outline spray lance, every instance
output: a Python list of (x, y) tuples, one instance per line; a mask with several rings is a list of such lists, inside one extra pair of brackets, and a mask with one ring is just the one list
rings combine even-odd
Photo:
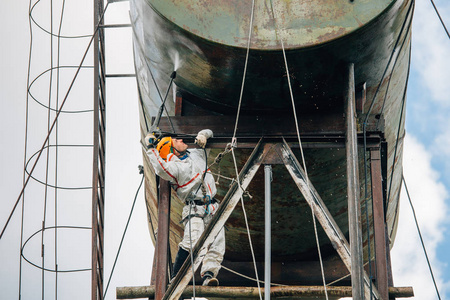
[(146, 137), (145, 136), (145, 141), (147, 148), (150, 147), (159, 141), (162, 136), (161, 130), (158, 128), (161, 118), (169, 92), (174, 80), (176, 77), (176, 71), (173, 71), (171, 75), (170, 76), (171, 79), (167, 90), (165, 96), (161, 105), (154, 121), (149, 130)]

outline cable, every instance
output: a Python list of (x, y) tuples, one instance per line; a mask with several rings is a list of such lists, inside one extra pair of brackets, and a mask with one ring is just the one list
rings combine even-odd
[[(56, 226), (52, 226), (48, 227), (42, 228), (35, 232), (27, 239), (23, 245), (20, 250), (20, 254), (24, 259), (26, 261), (31, 265), (39, 269), (44, 270), (48, 272), (52, 272), (69, 273), (76, 272), (89, 271), (92, 269), (88, 268), (82, 269), (60, 270), (45, 268), (38, 265), (34, 263), (24, 255), (24, 250), (29, 241), (36, 235), (43, 231), (51, 229), (56, 229)], [(58, 226), (59, 229), (77, 229), (92, 230), (92, 228), (90, 227), (76, 226)]]
[[(160, 90), (157, 84), (148, 62), (145, 58), (145, 63), (147, 67), (147, 69), (150, 73), (151, 77), (156, 89), (161, 101), (162, 102), (163, 102), (163, 98), (161, 94)], [(170, 118), (169, 114), (167, 110), (167, 107), (164, 106), (164, 108), (173, 132), (175, 132), (174, 126)], [(136, 33), (135, 28), (136, 27), (132, 26), (133, 35), (136, 41), (140, 41)], [(148, 128), (147, 120), (145, 118), (145, 112), (142, 100), (141, 102), (141, 106), (143, 111), (143, 115), (145, 120), (146, 126)], [(139, 42), (137, 42), (139, 49), (142, 53), (145, 53), (142, 46)]]
[(240, 94), (237, 113), (235, 125), (232, 142), (236, 141), (235, 140), (238, 122), (240, 113), (241, 105), (243, 94), (244, 87), (247, 69), (249, 53), (250, 48), (251, 40), (253, 25), (254, 12), (255, 0), (252, 0), (252, 3), (250, 21), (248, 39), (244, 67), (243, 76), (241, 86)]
[[(244, 216), (244, 218), (246, 226), (249, 243), (250, 248), (254, 265), (254, 267), (258, 289), (260, 300), (262, 300), (262, 296), (261, 289), (259, 282), (260, 282), (257, 269), (255, 256), (254, 253), (248, 222), (243, 199), (242, 194), (241, 194), (240, 198)], [(240, 184), (239, 176), (238, 171), (236, 160), (234, 152), (234, 151), (233, 147), (231, 151), (232, 154), (235, 170), (237, 181), (237, 185), (238, 183), (239, 190), (243, 190)]]
[[(34, 19), (32, 14), (34, 9), (37, 4), (39, 4), (40, 0), (39, 0), (31, 7), (31, 2), (33, 0), (30, 0), (30, 6), (31, 8), (29, 9), (29, 19), (33, 21), (34, 24), (44, 32), (48, 34), (53, 37), (63, 38), (72, 39), (86, 38), (91, 37), (91, 35), (87, 35), (71, 36), (65, 36), (59, 35), (61, 34), (56, 35), (44, 28), (37, 22)], [(108, 3), (109, 5), (109, 0)]]
[(433, 0), (430, 0), (440, 21), (441, 21), (441, 23), (446, 33), (450, 40), (450, 34), (445, 25), (443, 21)]
[(27, 178), (24, 183), (21, 191), (5, 224), (0, 235), (0, 241), (15, 211), (20, 200), (24, 193), (24, 191), (35, 168), (45, 146), (50, 137), (50, 135), (55, 125), (63, 107), (67, 100), (70, 92), (73, 86), (86, 57), (89, 49), (94, 39), (99, 28), (99, 26), (102, 21), (109, 4), (108, 1), (98, 23), (95, 28), (94, 32), (80, 63), (78, 68), (63, 100), (55, 118), (44, 141), (42, 147), (41, 145), (41, 150)]
[[(394, 153), (394, 158), (392, 164), (392, 168), (391, 175), (388, 192), (387, 197), (387, 203), (389, 203), (390, 198), (393, 179), (394, 172), (396, 164), (396, 157), (398, 149), (400, 139), (404, 139), (404, 132), (402, 136), (400, 136), (400, 133), (403, 116), (404, 110), (405, 110), (406, 96), (407, 89), (409, 76), (409, 71), (410, 69), (408, 67), (408, 74), (407, 79), (404, 90), (403, 95), (402, 103), (402, 107), (398, 125), (397, 135)], [(410, 47), (409, 58), (409, 65), (411, 61), (411, 49)], [(399, 202), (400, 201), (397, 201), (397, 207)], [(398, 209), (397, 211), (396, 209), (396, 215), (397, 213)], [(399, 191), (400, 193), (400, 188)]]
[[(298, 122), (296, 110), (292, 88), (290, 80), (290, 75), (286, 56), (283, 39), (284, 38), (278, 37), (278, 31), (276, 19), (272, 0), (270, 2), (271, 6), (272, 16), (274, 21), (276, 34), (281, 43), (282, 48), (282, 52), (286, 70), (288, 84), (292, 106), (297, 136), (299, 142), (299, 146), (301, 153), (302, 161), (305, 173), (306, 181), (307, 186), (310, 193), (312, 194), (305, 159), (300, 135)], [(324, 290), (326, 299), (328, 300), (328, 296), (325, 277), (323, 264), (318, 236), (317, 226), (316, 222), (315, 213), (315, 207), (312, 202), (311, 208), (316, 242), (318, 253)]]
[[(46, 227), (47, 206), (48, 194), (48, 187), (49, 165), (50, 153), (47, 148), (46, 155), (45, 179), (44, 192), (43, 218), (42, 224), (42, 228)], [(42, 267), (41, 276), (42, 290), (41, 288), (42, 296), (42, 300), (44, 300), (45, 296), (45, 270), (44, 272), (45, 264), (45, 247), (44, 242), (45, 232), (46, 231), (42, 230), (41, 235), (41, 251)], [(52, 71), (50, 71), (48, 91), (48, 107), (51, 107), (52, 90), (53, 78), (53, 38), (54, 37), (50, 36), (50, 67)], [(53, 35), (53, 0), (50, 0), (50, 31)], [(49, 130), (51, 121), (51, 113), (50, 109), (47, 109), (47, 131)], [(47, 146), (51, 143), (49, 139), (47, 141)]]
[(410, 195), (407, 186), (407, 185), (404, 177), (402, 173), (402, 180), (406, 190), (408, 198), (413, 214), (416, 226), (424, 252), (427, 262), (434, 285), (438, 298), (441, 299), (437, 285), (435, 279), (431, 265), (424, 243), (421, 233), (418, 223), (414, 207), (412, 203)]
[[(363, 141), (364, 145), (363, 158), (364, 162), (365, 198), (365, 210), (367, 233), (368, 244), (369, 278), (371, 293), (371, 300), (373, 296), (372, 289), (372, 280), (373, 274), (371, 260), (371, 250), (370, 227), (368, 207), (368, 183), (367, 146), (367, 124), (370, 113), (374, 105), (376, 97), (384, 80), (396, 50), (398, 44), (404, 31), (406, 23), (410, 16), (413, 7), (414, 1), (412, 1), (409, 7), (398, 36), (382, 76), (378, 85), (370, 106), (363, 123)], [(380, 116), (383, 112), (385, 107), (385, 103), (390, 85), (392, 76), (390, 76), (385, 93), (380, 113)], [(403, 49), (408, 36), (407, 32), (409, 32), (412, 21), (411, 17), (406, 29), (406, 33), (400, 47), (399, 52)], [(391, 73), (393, 72), (397, 64), (399, 55), (397, 55), (392, 66)], [(390, 189), (389, 189), (387, 201), (385, 202), (389, 203), (389, 199)], [(396, 146), (394, 157), (394, 166), (397, 148)], [(376, 128), (378, 129), (380, 123), (378, 121)], [(407, 81), (406, 83), (404, 93), (406, 92)], [(408, 66), (408, 76), (409, 74), (409, 64)], [(400, 116), (400, 123), (402, 119), (402, 116)], [(405, 100), (405, 94), (404, 94), (403, 101)], [(403, 112), (403, 105), (402, 103), (402, 114)], [(392, 171), (394, 171), (394, 167), (393, 165)], [(392, 174), (391, 176), (391, 184), (392, 182)], [(399, 129), (401, 127), (399, 123)], [(398, 135), (397, 140), (398, 142)]]
[(144, 175), (144, 171), (143, 166), (139, 166), (139, 174), (143, 174), (139, 185), (135, 195), (131, 209), (129, 215), (121, 240), (119, 246), (113, 265), (108, 281), (105, 291), (103, 295), (103, 298), (105, 298), (110, 284), (110, 282), (114, 273), (115, 267), (120, 253), (125, 236), (132, 216), (137, 198), (145, 177)]
[[(23, 166), (23, 174), (22, 183), (24, 186), (26, 178), (26, 174), (25, 170), (27, 161), (28, 137), (29, 108), (29, 95), (27, 92), (26, 97), (25, 126), (24, 153)], [(29, 85), (31, 73), (31, 63), (33, 44), (33, 34), (30, 16), (30, 13), (28, 18), (30, 37), (28, 61), (27, 72), (27, 88)], [(23, 231), (24, 227), (24, 223), (25, 207), (24, 201), (22, 201), (21, 223), (20, 227), (21, 231), (20, 236), (20, 247), (22, 247), (23, 241), (23, 237), (24, 233)], [(19, 255), (19, 285), (18, 290), (19, 300), (21, 299), (22, 277), (22, 257), (23, 256)], [(32, 0), (30, 0), (28, 10), (30, 12), (31, 10), (31, 6)], [(25, 195), (24, 193), (21, 199), (24, 199)]]
[[(243, 74), (239, 99), (235, 125), (232, 140), (231, 145), (235, 145), (237, 128), (239, 119), (244, 88), (248, 62), (251, 40), (253, 25), (254, 12), (255, 0), (252, 0), (251, 14), (250, 17), (249, 31), (246, 52)], [(251, 252), (254, 264), (255, 274), (256, 275), (259, 294), (260, 299), (262, 300), (262, 296), (259, 281), (255, 258), (250, 233), (243, 199), (241, 194), (241, 197), (240, 197), (242, 205), (247, 231)], [(239, 189), (242, 190), (240, 183), (238, 171), (234, 151), (232, 146), (231, 151), (233, 158), (236, 176), (236, 179)]]
[[(231, 269), (224, 266), (222, 266), (222, 268), (241, 277), (252, 281), (257, 281), (257, 279), (251, 277), (243, 274)], [(290, 285), (279, 284), (271, 282), (270, 285), (275, 286), (288, 286)], [(265, 282), (261, 280), (259, 280), (259, 283), (265, 284)]]
[[(93, 188), (91, 186), (77, 187), (73, 187), (63, 186), (53, 185), (46, 183), (41, 180), (40, 180), (35, 177), (30, 175), (31, 174), (27, 169), (29, 163), (30, 163), (34, 156), (38, 155), (41, 151), (42, 150), (39, 150), (33, 154), (27, 161), (24, 171), (34, 180), (39, 183), (47, 187), (50, 187), (55, 189), (70, 190), (88, 190)], [(71, 148), (80, 147), (82, 148), (85, 147), (89, 148), (94, 146), (92, 145), (47, 145), (49, 146), (45, 146), (43, 150), (46, 150), (51, 147), (56, 147), (54, 148), (61, 147), (67, 147)]]
[[(54, 112), (58, 112), (58, 109), (55, 109), (48, 106), (39, 101), (32, 93), (31, 90), (32, 87), (39, 78), (44, 75), (48, 72), (50, 72), (55, 69), (59, 71), (61, 69), (69, 69), (73, 68), (76, 69), (80, 67), (78, 66), (71, 66), (67, 65), (69, 66), (62, 66), (52, 67), (42, 72), (28, 85), (27, 92), (36, 103), (42, 106), (47, 109), (49, 109)], [(87, 109), (83, 110), (61, 110), (61, 113), (86, 113), (93, 112), (93, 109)], [(91, 69), (94, 67), (92, 66), (81, 66), (82, 69)]]
[[(54, 212), (55, 226), (54, 253), (54, 258), (56, 274), (55, 275), (55, 300), (59, 299), (58, 298), (58, 205), (57, 207), (58, 199), (58, 189), (55, 189), (55, 196)], [(56, 100), (55, 107), (58, 107), (59, 103), (60, 79), (60, 71), (61, 37), (60, 39), (64, 16), (65, 0), (63, 0), (61, 10), (59, 27), (58, 31), (57, 46), (57, 73)], [(55, 141), (56, 145), (55, 152), (55, 162), (56, 160), (55, 169), (55, 186), (58, 186), (58, 143), (59, 145), (58, 136), (59, 129), (57, 124), (56, 124)]]

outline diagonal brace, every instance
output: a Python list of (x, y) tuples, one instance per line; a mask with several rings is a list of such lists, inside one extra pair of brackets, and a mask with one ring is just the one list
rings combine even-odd
[[(283, 138), (283, 144), (280, 144), (277, 149), (288, 171), (302, 194), (313, 211), (315, 216), (318, 220), (329, 238), (333, 246), (336, 250), (349, 271), (351, 271), (351, 256), (349, 243), (332, 216), (328, 210), (325, 204), (311, 182), (306, 177), (305, 172), (287, 143)], [(369, 287), (370, 281), (365, 271), (364, 273), (364, 278), (365, 294), (367, 299), (371, 299)], [(374, 287), (373, 290), (373, 298), (380, 299), (378, 292)]]
[[(239, 175), (240, 189), (238, 182), (234, 182), (225, 196), (218, 210), (212, 219), (210, 224), (206, 228), (199, 240), (192, 251), (194, 263), (194, 270), (196, 270), (200, 264), (208, 247), (212, 244), (215, 238), (223, 227), (242, 196), (243, 192), (248, 186), (251, 181), (258, 170), (265, 156), (269, 149), (261, 146), (262, 141), (260, 140), (242, 169)], [(163, 300), (170, 299), (178, 299), (181, 295), (193, 276), (192, 271), (191, 260), (187, 259), (174, 279), (164, 295)]]

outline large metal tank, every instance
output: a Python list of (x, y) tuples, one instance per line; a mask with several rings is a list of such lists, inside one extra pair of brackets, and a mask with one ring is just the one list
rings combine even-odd
[[(175, 98), (181, 94), (184, 108), (178, 112), (182, 116), (236, 116), (242, 85), (248, 44), (249, 52), (240, 115), (294, 119), (287, 77), (289, 75), (300, 127), (303, 121), (313, 118), (326, 120), (326, 116), (343, 114), (346, 66), (354, 62), (356, 87), (365, 86), (366, 100), (358, 114), (358, 129), (369, 128), (380, 132), (387, 143), (386, 194), (386, 221), (392, 245), (395, 235), (402, 169), (402, 149), (404, 133), (404, 115), (405, 95), (409, 66), (411, 27), (413, 4), (412, 0), (348, 1), (322, 0), (318, 1), (276, 0), (256, 0), (252, 8), (252, 1), (232, 0), (228, 1), (196, 0), (132, 0), (130, 13), (133, 27), (135, 63), (141, 101), (141, 126), (143, 135), (161, 103), (170, 81), (169, 75), (176, 69), (177, 75), (166, 106), (170, 115), (175, 115)], [(272, 249), (273, 260), (281, 262), (318, 259), (311, 211), (283, 166), (273, 166)], [(345, 148), (332, 147), (305, 149), (305, 159), (310, 179), (344, 233), (348, 236)], [(253, 198), (245, 200), (257, 260), (263, 260), (264, 226), (263, 175), (261, 170), (248, 189)], [(251, 261), (251, 256), (241, 209), (237, 207), (227, 224), (227, 249), (225, 258), (229, 261)], [(157, 196), (154, 174), (144, 155), (146, 166), (146, 195), (152, 221), (150, 225), (152, 237), (156, 229)], [(171, 252), (175, 254), (183, 231), (179, 223), (182, 205), (176, 198), (172, 201), (171, 228)], [(319, 229), (319, 237), (324, 257), (334, 257), (336, 253), (324, 232)], [(227, 177), (235, 176), (231, 159), (224, 159), (221, 164), (221, 174)], [(360, 148), (360, 170), (361, 196), (365, 190), (364, 151)], [(240, 168), (244, 164), (252, 149), (236, 150)], [(218, 188), (218, 199), (223, 198), (229, 185), (222, 181)], [(367, 228), (363, 225), (365, 254), (367, 260)], [(361, 197), (362, 208), (368, 203), (371, 215), (371, 195), (367, 200)], [(214, 150), (209, 156), (212, 160), (220, 150)], [(283, 47), (289, 69), (288, 74), (283, 56)], [(249, 43), (250, 22), (252, 26)]]

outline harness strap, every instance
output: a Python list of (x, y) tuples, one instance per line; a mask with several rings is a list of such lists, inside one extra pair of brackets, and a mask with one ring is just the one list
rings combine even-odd
[(206, 215), (203, 215), (203, 216), (199, 214), (195, 213), (197, 214), (191, 214), (182, 219), (179, 223), (181, 224), (185, 223), (183, 222), (190, 217), (198, 217), (203, 219)]

